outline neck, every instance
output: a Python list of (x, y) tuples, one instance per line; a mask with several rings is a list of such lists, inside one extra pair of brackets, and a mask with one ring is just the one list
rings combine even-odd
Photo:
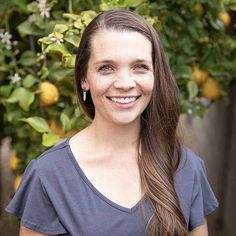
[(99, 149), (104, 149), (104, 147), (112, 152), (127, 151), (133, 149), (131, 150), (137, 149), (139, 141), (140, 123), (140, 119), (138, 119), (130, 124), (124, 125), (122, 125), (106, 122), (97, 121), (96, 116), (92, 123), (88, 128), (89, 135), (94, 145)]

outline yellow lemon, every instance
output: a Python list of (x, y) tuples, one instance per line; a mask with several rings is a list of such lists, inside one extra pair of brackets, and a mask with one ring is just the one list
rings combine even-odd
[(231, 18), (228, 12), (224, 11), (223, 11), (219, 13), (219, 18), (223, 23), (225, 27), (229, 26), (231, 21)]
[(199, 66), (197, 65), (195, 65), (192, 70), (192, 75), (193, 79), (196, 83), (197, 84), (199, 85), (207, 81), (207, 80), (209, 76), (208, 72), (204, 70), (199, 69)]
[(42, 82), (39, 87), (40, 91), (40, 99), (41, 103), (43, 106), (47, 106), (51, 105), (55, 103), (59, 100), (59, 92), (56, 86), (50, 82), (46, 81), (44, 82)]
[(221, 92), (220, 84), (215, 80), (211, 78), (209, 78), (203, 86), (202, 93), (203, 96), (211, 100), (215, 100), (219, 99)]
[(199, 3), (198, 3), (193, 6), (193, 10), (196, 14), (197, 15), (200, 17), (203, 15), (204, 11), (204, 10), (203, 6)]
[(14, 182), (14, 192), (16, 192), (20, 184), (22, 177), (22, 175), (17, 175)]
[(10, 168), (12, 171), (16, 171), (18, 166), (20, 162), (20, 160), (17, 156), (15, 152), (13, 152), (12, 156), (10, 157), (10, 161), (9, 165), (10, 163)]

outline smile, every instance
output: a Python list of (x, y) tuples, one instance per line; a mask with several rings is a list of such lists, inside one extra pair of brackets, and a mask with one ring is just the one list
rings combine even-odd
[(110, 100), (116, 103), (125, 104), (131, 103), (137, 100), (139, 97), (108, 97)]

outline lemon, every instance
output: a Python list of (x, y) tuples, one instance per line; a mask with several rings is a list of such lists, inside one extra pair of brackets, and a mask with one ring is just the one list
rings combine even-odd
[(231, 21), (231, 18), (228, 12), (224, 11), (223, 11), (219, 13), (219, 18), (223, 23), (225, 27), (229, 26)]
[(10, 168), (12, 171), (16, 171), (18, 166), (20, 162), (20, 160), (17, 156), (15, 152), (13, 152), (12, 156), (10, 157), (10, 161), (9, 165), (10, 163)]
[(215, 100), (219, 99), (221, 92), (220, 84), (215, 80), (211, 78), (210, 78), (206, 81), (207, 82), (203, 84), (202, 93), (203, 96), (211, 100)]
[(204, 11), (204, 10), (203, 6), (199, 3), (198, 3), (193, 6), (193, 10), (196, 14), (197, 15), (200, 17), (203, 15)]
[(197, 65), (195, 65), (192, 70), (193, 71), (192, 74), (193, 79), (196, 83), (197, 84), (199, 85), (207, 81), (207, 80), (209, 76), (208, 72), (204, 70), (199, 69), (199, 66)]
[(19, 186), (22, 179), (22, 175), (17, 175), (14, 182), (14, 192), (16, 192)]
[(56, 86), (50, 82), (46, 81), (40, 84), (39, 88), (41, 92), (40, 93), (40, 100), (42, 105), (45, 106), (49, 106), (55, 103), (59, 100), (59, 92)]

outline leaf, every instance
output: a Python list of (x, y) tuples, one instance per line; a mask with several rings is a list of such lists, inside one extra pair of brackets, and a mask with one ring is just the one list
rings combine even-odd
[(178, 78), (191, 79), (192, 77), (192, 68), (190, 66), (186, 66), (182, 65), (184, 66), (176, 66), (175, 69), (175, 74)]
[(38, 80), (32, 75), (27, 75), (23, 80), (23, 85), (25, 88), (29, 88), (33, 86)]
[(36, 1), (32, 2), (27, 5), (27, 10), (30, 12), (34, 12), (35, 14), (38, 10), (38, 6)]
[(61, 33), (62, 34), (68, 30), (70, 28), (65, 24), (56, 24), (53, 30), (53, 32)]
[(46, 48), (46, 52), (52, 52), (54, 51), (59, 52), (64, 56), (69, 56), (70, 54), (66, 47), (62, 44), (54, 43), (52, 44), (51, 44)]
[(38, 29), (33, 25), (29, 22), (28, 21), (24, 21), (24, 22), (18, 25), (17, 28), (18, 31), (21, 36), (21, 37), (25, 37), (27, 35), (34, 35), (38, 36), (42, 34), (41, 33), (39, 29)]
[(64, 40), (72, 44), (73, 46), (78, 47), (80, 42), (80, 38), (81, 39), (78, 35), (70, 34), (72, 35), (66, 35), (64, 38)]
[(190, 80), (192, 81), (188, 81), (187, 85), (187, 89), (189, 94), (189, 99), (191, 99), (195, 97), (196, 97), (196, 96), (198, 93), (198, 87), (197, 85), (194, 81)]
[(80, 16), (75, 14), (68, 13), (64, 13), (63, 16), (64, 17), (69, 19), (76, 20), (80, 19)]
[(29, 108), (32, 103), (33, 102), (35, 98), (35, 94), (30, 91), (29, 91), (22, 87), (15, 89), (8, 99), (5, 100), (6, 102), (11, 103), (15, 103), (19, 102), (20, 107), (25, 111), (29, 111)]
[(35, 94), (31, 92), (27, 91), (26, 90), (24, 96), (20, 98), (19, 104), (21, 108), (25, 111), (29, 111), (29, 108), (30, 106), (33, 102), (35, 98)]
[(0, 95), (4, 97), (8, 97), (9, 96), (12, 89), (12, 85), (11, 84), (9, 85), (4, 85), (0, 87)]
[(51, 131), (46, 120), (43, 118), (36, 116), (32, 117), (31, 117), (24, 119), (20, 119), (23, 121), (27, 123), (33, 128), (40, 133), (49, 132)]
[(27, 51), (25, 51), (21, 56), (19, 60), (19, 63), (24, 66), (31, 66), (35, 64), (36, 62), (36, 56), (34, 52), (29, 50)]
[(74, 55), (66, 57), (63, 58), (64, 61), (64, 65), (68, 68), (74, 68), (75, 66), (76, 56)]
[(52, 146), (58, 141), (60, 137), (59, 136), (54, 134), (50, 134), (44, 133), (42, 136), (42, 144), (47, 147), (51, 147)]
[(71, 122), (69, 118), (65, 113), (61, 113), (60, 119), (63, 126), (63, 130), (66, 132), (70, 131), (71, 129)]

